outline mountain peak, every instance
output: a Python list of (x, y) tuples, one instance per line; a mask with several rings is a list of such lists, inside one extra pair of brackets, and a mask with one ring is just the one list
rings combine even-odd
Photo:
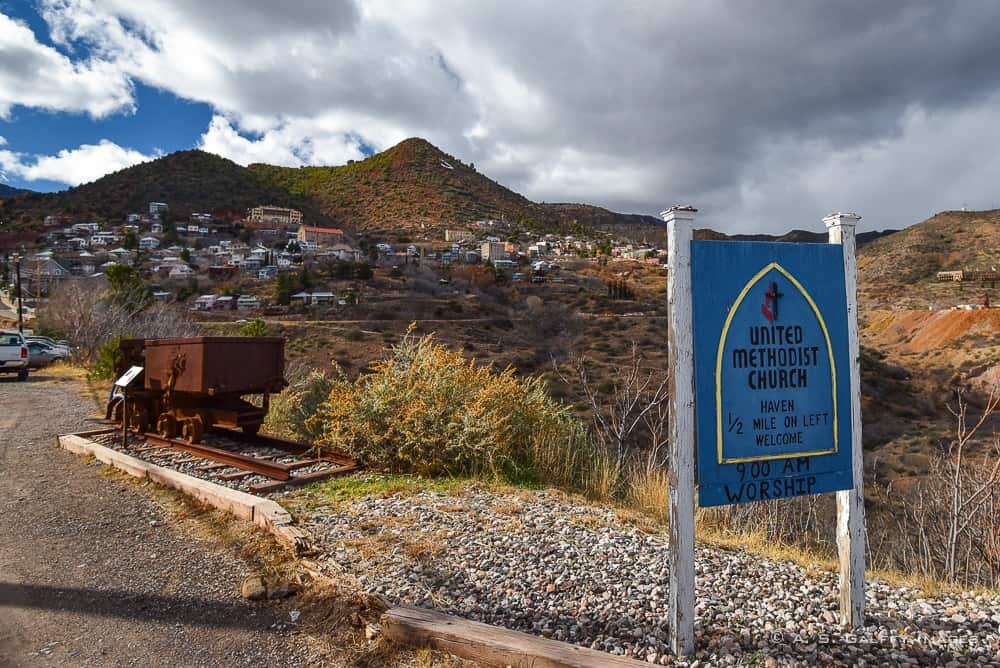
[(10, 198), (25, 194), (31, 193), (32, 191), (25, 189), (17, 188), (1, 183), (0, 184), (0, 198)]

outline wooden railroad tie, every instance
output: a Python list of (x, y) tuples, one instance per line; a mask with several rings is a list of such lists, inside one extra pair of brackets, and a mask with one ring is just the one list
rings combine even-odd
[(635, 668), (642, 664), (636, 660), (503, 628), (471, 621), (431, 610), (402, 606), (392, 608), (382, 615), (381, 622), (382, 632), (389, 639), (405, 645), (437, 649), (490, 666), (510, 666), (538, 668)]

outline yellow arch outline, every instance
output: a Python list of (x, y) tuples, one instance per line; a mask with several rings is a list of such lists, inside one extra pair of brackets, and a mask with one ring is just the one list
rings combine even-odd
[[(715, 392), (717, 421), (717, 460), (719, 464), (726, 464), (815, 456), (835, 453), (838, 449), (838, 418), (836, 369), (830, 336), (821, 313), (811, 296), (801, 283), (778, 263), (771, 262), (756, 274), (746, 283), (729, 311), (722, 330), (718, 347), (715, 380)], [(722, 443), (723, 433), (721, 375), (724, 349), (730, 326), (735, 314), (749, 291), (758, 281), (772, 269), (776, 269), (788, 279), (804, 297), (812, 309), (822, 329), (828, 352), (831, 370), (833, 415), (833, 449), (773, 455), (724, 459)]]

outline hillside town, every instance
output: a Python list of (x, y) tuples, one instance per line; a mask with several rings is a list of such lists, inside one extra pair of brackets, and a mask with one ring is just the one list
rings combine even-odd
[[(588, 238), (519, 232), (515, 225), (493, 220), (470, 221), (466, 227), (410, 237), (394, 242), (348, 234), (342, 229), (309, 225), (298, 210), (273, 206), (258, 206), (245, 211), (219, 209), (174, 220), (167, 202), (150, 202), (147, 212), (129, 214), (124, 221), (99, 223), (63, 215), (46, 215), (38, 245), (4, 256), (6, 289), (15, 289), (14, 263), (20, 266), (21, 289), (28, 314), (63, 280), (101, 281), (107, 269), (120, 264), (138, 269), (156, 301), (180, 303), (195, 311), (252, 310), (300, 306), (346, 306), (357, 302), (364, 291), (367, 299), (378, 299), (378, 293), (364, 289), (360, 282), (377, 272), (398, 273), (403, 267), (422, 266), (436, 270), (445, 284), (451, 268), (464, 265), (486, 265), (504, 282), (560, 283), (560, 261), (633, 262), (661, 268), (667, 259), (665, 250), (597, 233)], [(296, 275), (304, 272), (355, 280), (350, 284), (340, 281), (339, 292), (331, 286), (309, 284), (291, 294), (274, 294), (281, 274)]]

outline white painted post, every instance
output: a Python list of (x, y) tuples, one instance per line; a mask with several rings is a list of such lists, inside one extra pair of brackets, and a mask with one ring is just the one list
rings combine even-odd
[(673, 654), (680, 656), (692, 655), (695, 651), (694, 628), (695, 586), (694, 541), (695, 526), (694, 490), (695, 426), (693, 383), (694, 375), (690, 245), (693, 233), (693, 223), (697, 210), (691, 207), (673, 207), (660, 213), (667, 225), (668, 265), (668, 363), (671, 399), (669, 421), (670, 447), (669, 496), (670, 552), (669, 629)]
[(828, 229), (829, 243), (842, 245), (844, 258), (850, 365), (850, 392), (852, 399), (852, 459), (853, 489), (837, 492), (837, 539), (839, 558), (840, 620), (842, 625), (853, 630), (864, 627), (865, 579), (865, 515), (863, 485), (863, 459), (860, 399), (860, 355), (858, 321), (856, 252), (855, 226), (861, 217), (854, 213), (831, 213), (823, 219)]

